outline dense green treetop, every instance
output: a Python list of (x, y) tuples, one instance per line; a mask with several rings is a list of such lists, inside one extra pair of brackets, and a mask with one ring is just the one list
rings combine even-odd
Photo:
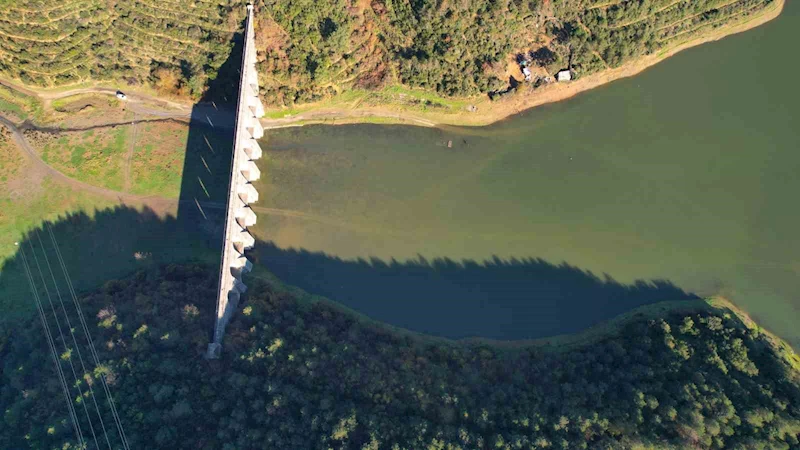
[[(202, 358), (212, 325), (215, 271), (197, 266), (173, 266), (138, 273), (127, 280), (113, 281), (81, 300), (100, 356), (132, 448), (281, 449), (409, 449), (672, 448), (798, 448), (800, 432), (800, 382), (797, 371), (782, 358), (770, 338), (744, 326), (735, 315), (707, 310), (631, 321), (617, 333), (579, 347), (557, 351), (531, 347), (503, 350), (483, 344), (459, 344), (402, 334), (365, 322), (327, 302), (307, 303), (265, 284), (252, 287), (249, 299), (229, 327), (222, 360), (208, 362)], [(0, 421), (0, 448), (75, 448), (62, 396), (39, 322), (34, 322), (0, 333)]]
[[(289, 105), (329, 98), (352, 88), (375, 89), (394, 83), (421, 88), (447, 96), (471, 96), (504, 92), (522, 79), (517, 60), (528, 59), (536, 75), (542, 77), (570, 67), (577, 77), (620, 65), (632, 59), (710, 32), (715, 28), (762, 12), (773, 0), (313, 0), (257, 0), (256, 4), (256, 37), (264, 100), (271, 105)], [(51, 3), (40, 0), (0, 0), (0, 74), (35, 85), (54, 86), (96, 80), (124, 80), (131, 84), (148, 83), (167, 93), (199, 98), (218, 76), (242, 30), (245, 8), (242, 0), (129, 0), (76, 0)]]

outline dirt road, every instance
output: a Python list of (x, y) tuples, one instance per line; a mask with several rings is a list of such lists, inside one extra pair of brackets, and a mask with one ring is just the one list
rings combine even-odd
[[(116, 96), (118, 90), (110, 88), (95, 87), (81, 88), (55, 92), (43, 91), (34, 90), (4, 79), (0, 79), (0, 84), (29, 96), (36, 97), (48, 103), (53, 100), (59, 99), (82, 94), (99, 94)], [(140, 102), (145, 101), (149, 103), (154, 103), (169, 107), (174, 108), (185, 113), (191, 111), (191, 105), (172, 101), (141, 94), (126, 94), (127, 97), (134, 102)]]
[[(595, 88), (614, 80), (632, 76), (685, 49), (756, 27), (777, 17), (782, 11), (785, 0), (777, 0), (754, 17), (746, 17), (684, 41), (678, 41), (656, 53), (634, 59), (626, 64), (585, 76), (569, 83), (554, 83), (538, 90), (536, 95), (519, 95), (511, 97), (506, 101), (492, 102), (484, 98), (473, 103), (481, 110), (478, 115), (464, 109), (457, 112), (420, 114), (394, 111), (388, 106), (361, 107), (353, 109), (320, 105), (318, 109), (279, 119), (262, 119), (263, 128), (276, 128), (297, 126), (309, 123), (336, 123), (358, 122), (372, 117), (425, 126), (442, 126), (446, 125), (475, 126), (487, 125), (534, 107), (567, 99), (581, 92)], [(193, 106), (138, 93), (132, 93), (128, 96), (135, 111), (141, 114), (178, 118), (188, 117), (192, 120), (203, 120), (223, 127), (223, 122), (216, 121), (214, 116), (218, 113), (214, 105), (198, 104)], [(115, 90), (107, 88), (82, 88), (58, 92), (40, 92), (0, 79), (0, 84), (47, 101), (83, 93), (116, 94)], [(617, 4), (619, 0), (595, 4), (590, 9), (607, 7)], [(146, 107), (147, 103), (173, 108), (173, 112)]]
[[(219, 107), (213, 103), (199, 103), (195, 104), (181, 103), (138, 93), (126, 93), (126, 108), (139, 115), (200, 122), (215, 127), (232, 128), (235, 123), (233, 112)], [(437, 126), (436, 122), (405, 113), (401, 114), (369, 109), (354, 110), (339, 108), (329, 108), (321, 110), (311, 111), (280, 119), (261, 119), (264, 129), (298, 126), (309, 123), (329, 123), (333, 121), (347, 122), (367, 118), (393, 119), (399, 122), (407, 122), (415, 125), (432, 127)], [(37, 91), (0, 78), (0, 84), (24, 94), (40, 99), (46, 107), (54, 100), (82, 94), (116, 95), (117, 89), (96, 87), (86, 88), (79, 88), (57, 92)], [(161, 108), (153, 107), (155, 104)]]
[(392, 119), (402, 123), (403, 121), (414, 125), (430, 127), (434, 127), (438, 125), (436, 122), (414, 116), (410, 114), (399, 114), (378, 110), (357, 110), (338, 108), (331, 108), (331, 109), (311, 111), (280, 119), (262, 119), (261, 124), (266, 129), (271, 129), (298, 126), (311, 123), (329, 123), (338, 121), (345, 124), (349, 121), (357, 122), (361, 119), (368, 118)]
[[(233, 128), (235, 120), (233, 111), (219, 107), (213, 103), (201, 103), (195, 104), (181, 103), (139, 93), (126, 93), (125, 106), (131, 111), (139, 115), (201, 122), (216, 127)], [(52, 101), (77, 95), (86, 94), (94, 94), (116, 96), (117, 89), (99, 87), (79, 88), (57, 92), (39, 91), (33, 90), (4, 79), (0, 79), (0, 84), (29, 96), (38, 98), (47, 110)]]
[(34, 169), (47, 174), (57, 181), (75, 189), (91, 193), (105, 198), (117, 200), (124, 203), (152, 203), (154, 206), (167, 200), (156, 196), (142, 196), (113, 190), (89, 184), (72, 178), (45, 163), (40, 157), (27, 140), (22, 132), (14, 123), (0, 115), (0, 124), (9, 129), (18, 149), (33, 163)]
[[(0, 125), (4, 126), (9, 129), (16, 144), (22, 155), (32, 162), (34, 170), (50, 176), (56, 181), (77, 190), (86, 192), (125, 204), (133, 204), (146, 206), (156, 211), (167, 211), (180, 203), (195, 204), (194, 200), (189, 199), (183, 200), (152, 195), (144, 196), (118, 191), (89, 184), (72, 178), (49, 165), (42, 160), (24, 136), (23, 131), (11, 121), (0, 115)], [(299, 212), (254, 206), (252, 210), (262, 213), (293, 217), (301, 215), (312, 220), (323, 221), (328, 220), (320, 217), (306, 217), (310, 215)], [(200, 207), (214, 209), (225, 209), (225, 204), (214, 202), (200, 202)]]

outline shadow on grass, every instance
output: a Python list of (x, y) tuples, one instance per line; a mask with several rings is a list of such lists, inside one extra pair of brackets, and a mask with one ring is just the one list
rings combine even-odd
[[(217, 261), (219, 257), (233, 141), (233, 110), (223, 104), (210, 111), (206, 104), (193, 110), (185, 151), (179, 199), (148, 199), (128, 205), (122, 204), (108, 209), (67, 213), (28, 232), (19, 245), (30, 259), (38, 253), (46, 281), (53, 283), (44, 261), (44, 256), (55, 262), (55, 252), (48, 230), (52, 229), (76, 289), (85, 290), (96, 288), (106, 281), (124, 276), (140, 268), (177, 261), (198, 260), (210, 263)], [(29, 315), (35, 311), (30, 286), (23, 268), (20, 252), (0, 265), (0, 305), (3, 309), (0, 324), (13, 320), (18, 314)], [(39, 289), (43, 289), (42, 278), (34, 265), (33, 269)], [(65, 282), (55, 271), (59, 283)], [(50, 285), (51, 294), (56, 286)]]
[[(126, 205), (123, 197), (109, 195), (110, 199), (124, 203), (111, 209), (71, 212), (28, 232), (19, 245), (28, 255), (38, 289), (46, 299), (45, 282), (53, 295), (57, 286), (66, 293), (66, 283), (59, 266), (53, 267), (57, 283), (53, 283), (44, 256), (56, 265), (57, 260), (48, 229), (52, 229), (75, 287), (81, 291), (93, 289), (112, 279), (120, 278), (140, 268), (177, 261), (198, 260), (212, 264), (219, 260), (223, 222), (231, 162), (235, 116), (235, 93), (231, 95), (231, 79), (238, 79), (241, 62), (242, 34), (234, 35), (231, 54), (220, 67), (218, 77), (210, 82), (207, 96), (192, 111), (183, 161), (179, 199), (147, 199)], [(22, 257), (19, 252), (15, 256), (4, 261), (0, 267), (0, 325), (13, 323), (14, 319), (35, 314), (35, 305), (31, 295), (31, 289), (23, 268)], [(44, 274), (39, 273), (33, 256), (38, 256)]]

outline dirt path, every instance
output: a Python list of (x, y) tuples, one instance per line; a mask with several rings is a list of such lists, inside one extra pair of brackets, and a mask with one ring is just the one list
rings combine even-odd
[[(19, 125), (5, 117), (0, 116), (0, 124), (9, 129), (21, 153), (33, 163), (32, 170), (40, 174), (50, 175), (55, 180), (75, 189), (120, 202), (146, 205), (157, 211), (164, 211), (178, 203), (179, 199), (169, 199), (157, 196), (144, 196), (129, 193), (132, 183), (132, 163), (140, 122), (155, 122), (170, 121), (193, 122), (214, 128), (233, 128), (235, 121), (233, 112), (219, 108), (214, 104), (185, 105), (140, 94), (127, 95), (126, 107), (134, 113), (133, 121), (111, 122), (83, 127), (67, 128), (40, 126), (27, 121)], [(93, 185), (74, 179), (45, 163), (24, 136), (23, 130), (34, 130), (52, 133), (89, 130), (124, 125), (133, 126), (131, 142), (126, 156), (124, 170), (124, 192)], [(29, 96), (36, 97), (47, 105), (53, 100), (83, 94), (116, 95), (117, 90), (109, 88), (79, 88), (58, 92), (39, 92), (0, 78), (0, 84)], [(217, 208), (224, 208), (225, 205), (203, 204), (204, 207)], [(171, 109), (157, 109), (149, 105), (157, 105)], [(154, 116), (158, 118), (142, 118), (142, 116)]]
[(270, 129), (297, 126), (310, 122), (320, 122), (329, 123), (339, 120), (343, 122), (367, 118), (393, 119), (402, 122), (407, 122), (417, 125), (432, 127), (439, 126), (436, 122), (409, 114), (389, 113), (379, 109), (373, 110), (356, 110), (340, 108), (332, 108), (302, 113), (285, 118), (277, 119), (261, 119), (262, 126), (266, 129)]
[[(156, 115), (167, 115), (171, 117), (189, 117), (193, 109), (191, 104), (181, 103), (173, 101), (138, 93), (126, 94), (128, 103), (135, 105), (139, 112), (143, 114)], [(79, 88), (55, 92), (35, 90), (4, 79), (0, 79), (0, 84), (29, 96), (39, 98), (47, 107), (54, 100), (82, 94), (96, 94), (116, 96), (118, 89), (95, 87)], [(174, 109), (177, 111), (168, 111), (152, 109), (138, 105), (143, 103), (155, 104)]]
[[(699, 16), (707, 13), (707, 12), (720, 9), (742, 1), (743, 0), (733, 0), (723, 4), (715, 6), (711, 9), (698, 12), (684, 17), (676, 21), (660, 27), (655, 30), (660, 31), (674, 26)], [(756, 4), (752, 9), (760, 5)], [(730, 17), (724, 17), (721, 19), (727, 19)]]
[(0, 125), (4, 126), (10, 130), (17, 145), (16, 146), (33, 164), (35, 169), (53, 177), (57, 181), (78, 190), (88, 192), (109, 199), (117, 200), (123, 203), (141, 203), (157, 205), (170, 200), (155, 196), (141, 196), (113, 190), (89, 184), (72, 178), (45, 163), (29, 143), (20, 129), (14, 123), (0, 115)]
[[(48, 133), (58, 133), (77, 132), (131, 125), (131, 121), (124, 121), (107, 122), (94, 125), (78, 127), (59, 127), (39, 126), (29, 121), (16, 125), (21, 131), (33, 130)], [(180, 123), (186, 125), (188, 121), (172, 118), (159, 118), (157, 119), (139, 119), (137, 123), (158, 123), (167, 122)]]
[[(83, 191), (122, 203), (129, 203), (146, 205), (156, 210), (162, 210), (180, 203), (195, 204), (193, 200), (181, 200), (174, 198), (169, 198), (153, 195), (138, 195), (96, 186), (74, 179), (45, 163), (29, 143), (20, 129), (13, 122), (0, 115), (0, 125), (4, 126), (9, 129), (21, 153), (33, 163), (33, 170), (53, 177), (57, 182), (62, 183), (76, 190)], [(308, 220), (344, 226), (343, 222), (324, 217), (297, 211), (263, 207), (253, 206), (253, 210), (257, 212), (288, 217), (302, 218)], [(200, 202), (201, 207), (213, 209), (224, 209), (226, 205), (216, 202)]]
[[(685, 49), (753, 28), (771, 20), (781, 13), (785, 0), (777, 0), (759, 15), (730, 23), (713, 31), (663, 49), (657, 53), (639, 58), (622, 66), (608, 69), (568, 83), (555, 83), (539, 89), (535, 95), (519, 95), (493, 102), (480, 98), (471, 99), (480, 112), (450, 111), (443, 113), (421, 113), (397, 111), (397, 105), (384, 105), (355, 109), (351, 107), (316, 105), (309, 105), (310, 110), (288, 117), (273, 119), (262, 119), (263, 128), (281, 128), (315, 123), (336, 124), (364, 122), (366, 118), (382, 119), (386, 122), (432, 127), (446, 125), (469, 126), (481, 126), (491, 124), (528, 109), (548, 103), (561, 101), (614, 80), (635, 75), (647, 68)], [(200, 104), (190, 105), (139, 93), (129, 93), (127, 103), (129, 109), (143, 116), (152, 116), (203, 122), (212, 126), (233, 127), (234, 121), (230, 113), (221, 111), (213, 104)], [(109, 95), (116, 95), (116, 90), (109, 88), (79, 88), (59, 92), (37, 91), (0, 78), (0, 84), (38, 98), (46, 102), (79, 94), (91, 93)], [(605, 7), (620, 3), (619, 0), (594, 5), (589, 9)], [(677, 0), (661, 8), (666, 9), (683, 0)], [(162, 108), (154, 108), (149, 105), (157, 105)], [(730, 0), (734, 3), (741, 0)]]
[[(127, 94), (127, 105), (128, 109), (139, 115), (176, 119), (186, 119), (205, 123), (212, 126), (233, 127), (233, 121), (229, 111), (222, 110), (212, 103), (201, 103), (193, 105), (182, 104), (142, 94), (133, 93)], [(405, 121), (424, 126), (436, 126), (437, 124), (433, 121), (406, 114), (389, 113), (376, 111), (359, 110), (334, 109), (313, 111), (281, 119), (262, 119), (262, 125), (266, 128), (277, 128), (296, 125), (302, 122), (356, 119), (369, 117), (394, 119), (400, 121)], [(116, 95), (117, 90), (109, 88), (79, 88), (58, 92), (37, 91), (0, 78), (0, 84), (27, 95), (39, 98), (47, 105), (54, 100), (82, 94), (89, 94)], [(158, 109), (146, 106), (148, 104), (155, 104), (175, 109), (170, 110)]]
[[(231, 110), (220, 108), (213, 102), (209, 103), (186, 104), (138, 93), (126, 93), (125, 107), (140, 116), (139, 122), (155, 121), (159, 119), (152, 119), (140, 118), (146, 116), (200, 123), (216, 128), (233, 128), (235, 124), (235, 113)], [(37, 91), (0, 78), (0, 84), (29, 96), (36, 97), (42, 102), (45, 109), (50, 108), (51, 101), (82, 94), (95, 94), (115, 96), (119, 92), (115, 89), (100, 87), (78, 88), (59, 92)], [(79, 129), (59, 129), (44, 127), (37, 127), (43, 131), (76, 131)], [(104, 124), (96, 126), (82, 128), (86, 130), (111, 125)], [(33, 124), (23, 125), (23, 128), (30, 128)]]
[(17, 91), (29, 96), (33, 96), (35, 97), (39, 95), (35, 92), (22, 86), (17, 85), (9, 81), (0, 78), (0, 84), (9, 88)]
[(131, 126), (132, 127), (131, 134), (131, 140), (128, 151), (126, 155), (125, 162), (123, 190), (126, 192), (129, 192), (131, 187), (132, 182), (131, 177), (131, 172), (132, 160), (134, 155), (137, 133), (137, 119), (135, 112)]
[(625, 3), (625, 0), (621, 0), (623, 1), (614, 1), (602, 3), (600, 3), (593, 5), (586, 9), (586, 11), (590, 11), (595, 9), (606, 8), (612, 6), (614, 6), (620, 4)]
[(676, 5), (687, 0), (676, 0), (661, 8), (652, 12), (652, 13), (624, 23), (611, 26), (609, 28), (613, 30), (624, 28), (654, 17), (656, 15)]
[[(32, 169), (38, 173), (51, 176), (54, 180), (76, 190), (90, 193), (111, 200), (115, 200), (122, 204), (133, 204), (146, 206), (158, 212), (167, 211), (180, 203), (195, 204), (195, 200), (189, 199), (183, 200), (152, 195), (148, 196), (137, 195), (105, 188), (89, 184), (72, 178), (45, 163), (28, 142), (22, 132), (15, 124), (4, 117), (0, 116), (0, 125), (4, 126), (10, 130), (19, 150), (26, 157), (33, 163)], [(354, 225), (340, 220), (299, 211), (256, 206), (252, 206), (253, 210), (258, 213), (285, 217), (298, 218), (345, 228), (354, 228)], [(224, 209), (225, 205), (218, 202), (199, 202), (199, 207), (211, 209)], [(131, 153), (134, 147), (132, 143), (126, 163), (126, 172), (130, 170)], [(130, 181), (130, 177), (126, 174), (126, 180)], [(134, 142), (136, 132), (134, 127)], [(128, 190), (129, 186), (124, 189)]]

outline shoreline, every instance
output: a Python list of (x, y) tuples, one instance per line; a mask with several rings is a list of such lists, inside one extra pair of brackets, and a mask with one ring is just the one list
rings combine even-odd
[[(321, 102), (295, 106), (300, 111), (294, 114), (287, 113), (282, 117), (260, 119), (264, 129), (276, 129), (318, 124), (332, 125), (365, 124), (407, 125), (429, 127), (452, 126), (477, 127), (490, 125), (539, 106), (566, 100), (574, 96), (617, 80), (634, 76), (684, 50), (758, 27), (778, 17), (783, 10), (786, 0), (775, 0), (772, 4), (756, 15), (743, 18), (722, 26), (707, 33), (663, 49), (656, 53), (640, 57), (619, 67), (604, 70), (567, 83), (556, 83), (542, 87), (532, 94), (517, 93), (495, 101), (490, 101), (486, 95), (464, 98), (442, 98), (440, 102), (451, 103), (449, 112), (419, 110), (402, 104), (389, 102), (373, 106), (365, 106), (361, 104), (369, 92), (363, 92), (364, 96), (349, 103), (338, 97)], [(113, 95), (119, 82), (110, 80), (78, 83), (48, 88), (28, 86), (18, 80), (0, 78), (0, 84), (25, 95), (37, 98), (45, 104), (55, 100), (85, 93)], [(175, 115), (182, 114), (203, 103), (192, 103), (181, 99), (159, 95), (148, 86), (125, 88), (132, 96), (149, 103), (155, 102), (174, 110), (160, 113)], [(410, 97), (426, 98), (431, 92), (397, 85)], [(267, 109), (267, 114), (280, 114), (284, 109)], [(475, 105), (477, 112), (468, 112), (465, 105)], [(216, 104), (206, 106), (216, 108)]]
[(249, 275), (275, 290), (292, 294), (298, 302), (308, 305), (318, 302), (324, 302), (341, 312), (355, 318), (362, 326), (371, 327), (406, 338), (418, 345), (436, 344), (441, 345), (474, 347), (487, 346), (500, 351), (520, 351), (535, 350), (543, 352), (558, 352), (574, 350), (602, 340), (617, 333), (628, 324), (643, 320), (660, 318), (670, 314), (689, 314), (705, 312), (734, 316), (746, 329), (755, 330), (765, 336), (770, 345), (795, 369), (800, 370), (800, 356), (787, 341), (754, 321), (746, 311), (725, 297), (716, 296), (686, 300), (662, 301), (637, 307), (613, 317), (599, 321), (595, 324), (576, 332), (531, 339), (503, 340), (480, 337), (467, 337), (455, 339), (418, 332), (372, 318), (357, 310), (329, 298), (309, 293), (301, 288), (284, 283), (265, 268), (260, 267)]
[(408, 110), (399, 105), (389, 104), (370, 107), (347, 106), (330, 106), (331, 101), (302, 106), (303, 112), (282, 118), (262, 119), (264, 129), (276, 129), (316, 124), (335, 125), (370, 123), (434, 127), (445, 126), (487, 126), (542, 105), (566, 100), (576, 95), (617, 80), (634, 76), (684, 50), (756, 28), (778, 17), (785, 7), (785, 0), (776, 0), (773, 4), (764, 9), (760, 14), (736, 21), (690, 40), (682, 42), (653, 54), (638, 58), (617, 68), (607, 69), (565, 84), (555, 84), (541, 88), (533, 95), (516, 94), (494, 102), (485, 98), (462, 98), (457, 100), (477, 105), (478, 113), (463, 110), (453, 113), (428, 112)]

